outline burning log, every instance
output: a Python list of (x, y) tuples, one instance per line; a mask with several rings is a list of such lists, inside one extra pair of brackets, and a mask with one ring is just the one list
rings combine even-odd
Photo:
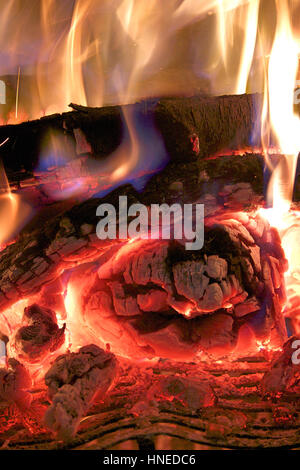
[[(210, 156), (222, 150), (238, 150), (247, 148), (252, 144), (253, 122), (257, 122), (261, 98), (259, 95), (244, 95), (215, 97), (207, 96), (197, 96), (189, 98), (165, 98), (158, 100), (149, 100), (131, 105), (126, 105), (125, 109), (132, 114), (139, 120), (147, 118), (153, 121), (161, 135), (171, 160), (181, 163), (183, 155), (186, 161), (195, 161), (200, 157)], [(43, 117), (38, 120), (26, 122), (16, 125), (0, 126), (0, 139), (10, 139), (1, 149), (1, 157), (7, 169), (19, 170), (23, 167), (28, 170), (35, 169), (38, 160), (42, 142), (46, 135), (53, 131), (70, 134), (73, 138), (75, 155), (75, 140), (78, 128), (85, 136), (92, 149), (92, 153), (100, 159), (108, 156), (115, 151), (122, 141), (124, 129), (122, 106), (113, 106), (101, 108), (88, 108), (70, 104), (75, 111)]]
[(217, 400), (213, 389), (208, 380), (204, 380), (201, 378), (182, 377), (174, 375), (171, 375), (167, 377), (161, 377), (148, 391), (146, 400), (162, 400), (177, 401), (183, 406), (195, 412), (204, 408), (215, 405)]
[[(264, 161), (263, 156), (250, 153), (244, 154), (245, 150), (252, 144), (253, 124), (260, 101), (259, 96), (252, 95), (216, 97), (203, 96), (188, 98), (167, 98), (156, 101), (146, 101), (125, 107), (134, 116), (136, 121), (150, 121), (159, 132), (156, 136), (158, 140), (162, 139), (170, 160), (166, 167), (158, 174), (153, 175), (154, 169), (141, 171), (141, 179), (149, 172), (148, 177), (152, 178), (144, 190), (144, 197), (153, 200), (158, 193), (167, 202), (178, 196), (177, 185), (182, 185), (181, 197), (194, 199), (209, 193), (226, 203), (240, 200), (249, 204), (257, 194), (263, 195), (263, 173)], [(31, 199), (36, 199), (44, 204), (49, 199), (48, 192), (61, 191), (61, 187), (70, 187), (71, 179), (82, 178), (85, 182), (87, 194), (99, 191), (108, 187), (104, 170), (95, 164), (96, 158), (100, 165), (109, 162), (109, 157), (124, 141), (124, 124), (122, 114), (122, 107), (88, 108), (72, 105), (76, 111), (47, 117), (38, 120), (15, 125), (0, 127), (0, 137), (9, 136), (9, 141), (0, 148), (0, 155), (4, 163), (11, 186), (15, 191), (20, 189)], [(35, 173), (45, 140), (47, 142), (51, 133), (65, 135), (63, 154), (68, 153), (69, 163), (62, 169)], [(215, 153), (222, 155), (222, 149), (226, 156), (210, 160)], [(100, 171), (100, 180), (95, 179), (94, 171)], [(143, 143), (144, 134), (136, 137)], [(85, 156), (78, 157), (78, 153), (84, 152)], [(238, 151), (241, 155), (229, 156)], [(90, 189), (96, 185), (97, 191)], [(88, 159), (88, 155), (93, 156), (92, 160)], [(153, 143), (151, 138), (151, 153)], [(27, 171), (20, 171), (24, 167)]]
[(50, 429), (57, 433), (57, 439), (67, 441), (75, 435), (80, 421), (92, 404), (98, 400), (102, 400), (107, 391), (111, 388), (116, 378), (117, 372), (117, 362), (114, 355), (101, 349), (94, 345), (90, 345), (81, 348), (77, 353), (68, 353), (58, 357), (46, 375), (45, 380), (52, 403), (45, 416), (45, 423)]
[(62, 328), (58, 328), (56, 315), (53, 310), (34, 304), (24, 309), (24, 314), (23, 321), (27, 323), (27, 326), (23, 326), (16, 332), (15, 339), (15, 347), (18, 357), (23, 358), (31, 362), (35, 362), (42, 359), (47, 353), (55, 351), (61, 347), (65, 339), (65, 323)]

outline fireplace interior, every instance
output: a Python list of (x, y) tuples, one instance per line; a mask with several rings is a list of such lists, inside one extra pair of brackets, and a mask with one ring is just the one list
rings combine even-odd
[[(0, 251), (0, 449), (157, 450), (208, 450), (278, 448), (300, 448), (300, 369), (297, 351), (300, 347), (300, 184), (298, 162), (300, 136), (298, 75), (300, 46), (300, 1), (275, 1), (118, 0), (53, 0), (2, 2), (0, 51)], [(199, 250), (186, 250), (187, 237), (175, 237), (175, 215), (168, 238), (154, 237), (137, 222), (139, 236), (131, 236), (127, 228), (144, 207), (150, 224), (153, 207), (162, 204), (182, 210), (188, 205), (204, 206), (203, 245)], [(114, 236), (99, 237), (99, 206), (116, 207)], [(126, 199), (126, 217), (121, 216), (120, 203)], [(166, 228), (161, 217), (157, 229), (160, 236)]]

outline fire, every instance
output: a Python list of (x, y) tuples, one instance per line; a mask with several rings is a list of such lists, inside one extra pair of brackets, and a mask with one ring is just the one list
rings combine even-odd
[[(285, 334), (277, 337), (276, 327), (266, 323), (266, 331), (255, 324), (257, 318), (279, 315), (285, 331), (281, 309), (295, 332), (300, 333), (300, 212), (291, 207), (300, 142), (300, 119), (294, 112), (294, 89), (299, 67), (300, 37), (291, 22), (293, 6), (300, 1), (276, 0), (277, 22), (271, 50), (267, 51), (261, 46), (261, 68), (265, 76), (262, 118), (262, 147), (271, 177), (268, 192), (269, 209), (261, 209), (256, 213), (235, 212), (212, 216), (213, 224), (222, 221), (227, 233), (237, 238), (237, 252), (241, 252), (242, 261), (220, 257), (209, 252), (202, 258), (172, 259), (173, 246), (160, 251), (160, 242), (137, 239), (123, 239), (118, 246), (93, 243), (95, 249), (90, 251), (90, 231), (82, 235), (84, 250), (62, 255), (55, 253), (53, 264), (57, 263), (57, 278), (53, 281), (54, 272), (25, 298), (15, 301), (0, 315), (0, 366), (7, 366), (7, 358), (17, 357), (25, 363), (34, 385), (44, 384), (45, 373), (58, 355), (92, 343), (114, 353), (127, 365), (130, 360), (148, 367), (169, 363), (158, 358), (185, 361), (214, 361), (213, 367), (228, 372), (227, 357), (233, 362), (232, 374), (237, 379), (235, 358), (264, 355), (268, 361), (281, 347)], [(20, 7), (29, 0), (12, 0), (5, 3), (0, 20), (0, 49), (9, 42), (9, 63), (3, 64), (3, 72), (12, 71), (18, 77), (14, 107), (0, 122), (16, 123), (45, 114), (65, 111), (71, 101), (88, 107), (116, 103), (121, 105), (123, 122), (123, 139), (118, 149), (97, 167), (95, 192), (102, 185), (111, 188), (121, 182), (134, 180), (138, 172), (156, 169), (167, 160), (166, 150), (153, 124), (147, 120), (147, 110), (133, 110), (128, 104), (140, 99), (203, 90), (203, 79), (208, 79), (212, 93), (245, 93), (253, 81), (254, 65), (261, 40), (260, 0), (146, 0), (101, 0), (76, 0), (61, 2), (57, 0), (41, 0), (33, 16)], [(37, 301), (45, 308), (52, 303), (55, 319), (64, 336), (57, 349), (48, 349), (38, 362), (32, 362), (18, 350), (17, 333), (24, 321), (24, 309)], [(31, 209), (21, 195), (11, 190), (4, 169), (0, 168), (0, 251), (19, 232), (31, 213)], [(38, 171), (66, 169), (72, 155), (66, 135), (52, 134), (41, 153)], [(85, 184), (76, 173), (58, 187), (45, 186), (44, 191), (53, 200), (84, 197)], [(260, 215), (278, 229), (285, 256), (276, 259), (272, 256), (280, 244), (276, 231), (265, 224), (258, 245), (254, 234), (258, 233)], [(201, 43), (200, 24), (214, 26), (209, 49)], [(24, 104), (23, 72), (31, 75), (30, 103)], [(195, 35), (189, 48), (176, 50), (185, 27), (185, 34)], [(186, 407), (186, 401), (162, 390), (157, 401), (178, 401)], [(179, 79), (171, 74), (173, 61), (181, 71)], [(193, 70), (186, 70), (185, 55), (192, 57)], [(11, 23), (20, 12), (19, 28), (10, 28)], [(286, 301), (283, 278), (287, 257), (290, 269), (285, 273)], [(251, 289), (242, 285), (247, 274)], [(28, 65), (27, 48), (34, 59)], [(209, 405), (215, 404), (215, 396), (209, 396)], [(10, 338), (7, 347), (2, 340), (6, 335)], [(277, 305), (266, 305), (275, 298)], [(280, 268), (271, 270), (275, 261)], [(0, 146), (4, 146), (9, 139), (4, 139)], [(257, 288), (260, 297), (253, 296)], [(230, 382), (225, 392), (232, 388)]]
[[(18, 79), (16, 94), (15, 122), (28, 117), (33, 118), (56, 112), (66, 111), (70, 102), (93, 106), (116, 103), (123, 104), (136, 101), (144, 97), (194, 93), (199, 90), (206, 91), (205, 76), (210, 80), (209, 89), (215, 93), (245, 93), (252, 62), (255, 56), (260, 0), (211, 0), (207, 1), (191, 0), (160, 2), (159, 8), (157, 0), (142, 2), (135, 0), (118, 0), (113, 8), (111, 0), (103, 0), (100, 4), (94, 0), (78, 0), (62, 2), (55, 0), (42, 0), (36, 5), (33, 14), (30, 0), (13, 0), (2, 7), (0, 43), (3, 56), (1, 63), (1, 74), (14, 74)], [(196, 28), (195, 39), (188, 44), (186, 50), (179, 51), (182, 30), (191, 35), (194, 24)], [(204, 39), (210, 44), (210, 53), (203, 47), (204, 33), (209, 36)], [(25, 89), (24, 78), (30, 85), (30, 89)], [(190, 67), (186, 63), (186, 57), (190, 57)], [(172, 63), (177, 65), (175, 74)], [(209, 23), (211, 33), (206, 32)], [(12, 27), (17, 22), (18, 28)]]
[[(25, 66), (19, 60), (23, 52), (22, 44), (32, 43), (36, 34), (39, 39), (33, 63), (30, 68), (32, 79), (32, 101), (29, 111), (30, 117), (57, 111), (64, 112), (71, 101), (92, 107), (117, 102), (122, 106), (144, 97), (167, 95), (178, 91), (182, 94), (189, 94), (189, 83), (184, 83), (188, 89), (182, 90), (182, 83), (162, 79), (162, 71), (176, 58), (172, 54), (183, 29), (202, 22), (213, 24), (217, 39), (207, 54), (200, 53), (200, 41), (193, 40), (189, 51), (195, 64), (195, 70), (189, 71), (198, 80), (201, 75), (209, 77), (211, 92), (246, 93), (257, 55), (260, 21), (260, 1), (222, 0), (199, 1), (189, 0), (164, 2), (158, 7), (158, 0), (150, 0), (146, 3), (138, 0), (121, 0), (111, 9), (111, 0), (104, 0), (101, 5), (93, 0), (74, 0), (65, 11), (57, 0), (43, 0), (34, 18), (25, 17), (20, 31), (10, 33), (11, 41), (10, 67), (18, 76), (14, 122), (22, 120), (22, 80)], [(264, 103), (262, 121), (263, 146), (267, 164), (272, 172), (268, 198), (272, 202), (273, 208), (260, 211), (280, 232), (283, 247), (289, 260), (289, 270), (286, 275), (287, 296), (286, 315), (300, 296), (299, 258), (297, 244), (300, 234), (299, 212), (290, 211), (300, 140), (300, 122), (293, 109), (294, 87), (298, 71), (299, 40), (291, 24), (288, 0), (277, 0), (277, 26), (266, 70)], [(124, 137), (120, 146), (100, 170), (112, 185), (134, 176), (139, 164), (157, 155), (161, 162), (166, 156), (158, 136), (148, 122), (141, 126), (141, 115), (134, 117), (130, 107), (123, 107)], [(67, 339), (68, 347), (75, 347), (95, 339), (93, 331), (85, 326), (79, 314), (81, 300), (78, 296), (79, 284), (84, 282), (84, 270), (69, 281), (64, 301), (68, 316)], [(4, 222), (0, 229), (0, 246), (8, 241), (20, 227), (27, 214), (27, 208), (18, 195), (11, 192), (6, 178), (3, 172), (3, 193), (0, 197), (0, 220)], [(4, 10), (0, 41), (7, 42), (4, 32), (18, 11), (19, 1), (13, 0)], [(67, 161), (65, 136), (54, 136), (53, 146), (56, 159)], [(172, 307), (188, 319), (194, 318), (193, 306), (173, 302)], [(82, 191), (72, 183), (72, 187), (51, 194), (54, 200), (75, 195)], [(119, 260), (138, 247), (141, 242), (132, 240), (121, 248), (115, 258)], [(274, 155), (267, 130), (272, 132), (282, 156)], [(257, 345), (251, 331), (243, 331), (244, 338), (250, 337), (248, 343)], [(226, 301), (221, 307), (230, 310), (233, 304)], [(47, 151), (41, 155), (41, 164), (49, 156)], [(184, 67), (182, 59), (177, 59), (179, 68)], [(264, 51), (262, 67), (268, 54)], [(102, 271), (112, 266), (102, 265)], [(245, 343), (241, 335), (240, 342)]]
[(280, 149), (283, 155), (273, 172), (268, 194), (273, 198), (273, 207), (282, 214), (288, 212), (292, 198), (292, 194), (298, 155), (300, 147), (300, 122), (298, 116), (295, 115), (293, 110), (294, 100), (294, 91), (298, 68), (298, 53), (299, 47), (296, 39), (293, 34), (287, 3), (287, 2), (277, 2), (277, 29), (269, 61), (268, 76), (268, 87), (269, 93), (264, 98), (268, 100), (269, 106), (269, 116), (271, 128), (274, 133)]
[[(260, 4), (259, 0), (214, 0), (206, 1), (190, 0), (161, 2), (158, 9), (157, 1), (119, 0), (113, 9), (110, 0), (105, 0), (100, 3), (93, 0), (78, 0), (62, 3), (57, 0), (42, 0), (36, 8), (34, 15), (29, 15), (24, 0), (20, 9), (20, 0), (12, 0), (5, 8), (1, 23), (0, 43), (4, 52), (10, 42), (9, 61), (3, 64), (3, 73), (13, 73), (18, 77), (14, 112), (10, 112), (5, 122), (14, 123), (56, 112), (66, 111), (70, 102), (91, 106), (117, 103), (123, 105), (144, 98), (178, 94), (188, 94), (207, 90), (204, 82), (209, 81), (209, 90), (216, 94), (245, 92), (253, 60), (255, 56)], [(142, 143), (146, 140), (145, 132), (137, 127), (137, 122), (130, 110), (123, 108), (124, 141), (101, 171), (109, 175), (109, 185), (134, 177), (140, 161), (146, 162), (156, 154), (161, 161), (166, 161), (158, 135), (149, 136), (146, 150)], [(176, 50), (180, 45), (183, 30), (190, 35), (195, 24), (196, 36), (179, 55)], [(203, 34), (207, 34), (207, 21), (211, 26), (212, 35), (204, 39), (212, 44), (209, 53), (202, 46)], [(30, 81), (30, 89), (25, 91), (24, 78)], [(186, 65), (185, 56), (191, 57), (190, 65)], [(20, 27), (10, 28), (17, 21)], [(176, 64), (176, 71), (174, 75), (172, 63)], [(75, 187), (75, 193), (82, 190)], [(153, 124), (146, 123), (148, 128)], [(9, 36), (5, 34), (9, 28)]]
[(3, 248), (8, 242), (12, 241), (13, 237), (17, 234), (30, 217), (32, 211), (29, 205), (22, 200), (21, 196), (12, 192), (9, 185), (4, 168), (0, 164), (0, 247)]

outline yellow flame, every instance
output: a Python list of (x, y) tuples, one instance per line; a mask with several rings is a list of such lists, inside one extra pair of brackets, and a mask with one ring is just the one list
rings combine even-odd
[[(84, 78), (83, 68), (88, 62), (91, 57), (95, 57), (98, 59), (98, 48), (99, 44), (97, 39), (86, 40), (86, 36), (89, 37), (95, 25), (92, 19), (94, 11), (95, 2), (89, 0), (81, 1), (77, 0), (74, 9), (70, 29), (67, 38), (65, 54), (65, 90), (68, 103), (72, 101), (84, 105), (88, 105), (88, 96)], [(96, 70), (93, 66), (93, 71), (97, 85), (93, 98), (93, 106), (100, 106), (102, 103), (102, 70), (97, 59), (96, 62)], [(90, 32), (87, 28), (91, 28)]]
[[(33, 9), (31, 0), (0, 0), (1, 15), (0, 20), (0, 50), (9, 57), (0, 67), (0, 74), (18, 73), (18, 66), (22, 67), (22, 86), (18, 100), (19, 115), (25, 110), (31, 118), (39, 115), (65, 111), (71, 101), (84, 105), (97, 106), (116, 103), (123, 104), (145, 97), (172, 94), (190, 94), (209, 89), (215, 93), (241, 93), (245, 91), (255, 48), (259, 0), (191, 0), (159, 2), (155, 0), (142, 1), (138, 0), (76, 0), (64, 3), (57, 0), (40, 0)], [(232, 57), (234, 57), (235, 66), (230, 73)], [(215, 18), (209, 21), (211, 28), (207, 28), (207, 18)], [(219, 40), (215, 40), (215, 26)]]
[(22, 227), (29, 216), (31, 211), (29, 206), (24, 202), (22, 200), (20, 196), (11, 192), (4, 168), (0, 163), (0, 249), (6, 243), (10, 241), (12, 238)]
[[(264, 114), (264, 119), (269, 119), (271, 130), (275, 135), (281, 155), (278, 163), (274, 169), (269, 187), (269, 195), (271, 195), (273, 200), (273, 207), (281, 216), (288, 211), (291, 204), (298, 155), (300, 148), (300, 121), (298, 116), (294, 112), (294, 90), (298, 69), (298, 41), (293, 35), (288, 4), (287, 0), (276, 0), (277, 14), (277, 28), (269, 61), (268, 72), (268, 93), (264, 96), (268, 103), (269, 112)], [(267, 154), (269, 149), (264, 149)], [(265, 127), (265, 120), (263, 124)]]
[(253, 0), (248, 4), (246, 11), (246, 28), (244, 36), (245, 36), (243, 44), (242, 58), (241, 63), (239, 69), (237, 85), (236, 93), (240, 94), (245, 93), (247, 89), (247, 83), (254, 54), (257, 34), (258, 16), (260, 0)]

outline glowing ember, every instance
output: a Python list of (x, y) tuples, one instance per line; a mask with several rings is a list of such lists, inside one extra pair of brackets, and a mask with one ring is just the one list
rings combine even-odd
[(291, 206), (297, 164), (300, 147), (300, 121), (294, 110), (294, 91), (298, 70), (299, 40), (292, 28), (288, 1), (277, 1), (277, 27), (268, 66), (264, 113), (262, 122), (263, 128), (262, 136), (265, 129), (271, 130), (274, 134), (282, 154), (279, 158), (277, 165), (273, 166), (273, 161), (269, 154), (268, 140), (265, 138), (263, 142), (268, 165), (271, 169), (272, 174), (268, 190), (268, 198), (272, 205), (271, 209), (261, 209), (260, 213), (275, 227), (279, 230), (283, 247), (285, 251), (285, 255), (289, 263), (289, 268), (285, 276), (287, 293), (287, 302), (285, 310), (286, 315), (292, 317), (294, 329), (298, 332), (298, 314), (295, 304), (300, 304), (299, 260), (298, 247), (300, 238), (299, 211), (290, 210)]
[[(185, 360), (195, 358), (202, 352), (221, 356), (231, 351), (240, 352), (246, 348), (253, 351), (257, 350), (256, 339), (262, 342), (270, 340), (273, 348), (280, 346), (286, 337), (285, 327), (281, 311), (285, 296), (283, 279), (286, 263), (277, 232), (258, 216), (239, 212), (223, 212), (216, 217), (207, 219), (206, 246), (198, 255), (188, 256), (181, 244), (159, 240), (147, 240), (137, 239), (119, 243), (95, 241), (89, 249), (87, 239), (73, 245), (77, 254), (79, 244), (84, 247), (83, 255), (75, 255), (77, 268), (72, 267), (64, 288), (63, 274), (68, 258), (73, 261), (72, 245), (63, 244), (64, 258), (56, 261), (55, 278), (61, 277), (61, 282), (53, 281), (51, 287), (43, 286), (47, 279), (47, 269), (41, 278), (31, 279), (34, 296), (28, 291), (28, 301), (39, 304), (38, 311), (43, 312), (43, 308), (50, 302), (61, 319), (61, 326), (66, 323), (64, 348), (77, 348), (88, 342), (104, 347), (109, 343), (112, 351), (129, 358), (166, 357)], [(31, 327), (22, 326), (23, 309), (21, 304), (4, 311), (2, 332), (7, 332), (6, 324), (10, 325), (9, 335), (16, 330), (36, 333), (32, 339), (29, 334), (25, 349), (35, 348), (35, 343), (46, 326), (37, 318)], [(45, 336), (42, 345), (45, 364), (49, 363), (57, 336), (61, 337), (61, 330), (51, 321), (51, 335)], [(91, 248), (93, 254), (87, 263), (86, 256)], [(23, 343), (16, 349), (23, 356)], [(30, 359), (28, 366), (34, 371), (34, 365)], [(10, 346), (10, 354), (16, 354), (14, 347)], [(98, 244), (103, 254), (94, 250)], [(53, 267), (48, 274), (53, 277)], [(35, 293), (40, 281), (39, 293)]]
[(0, 248), (4, 246), (8, 242), (16, 235), (27, 221), (31, 214), (31, 207), (23, 201), (20, 196), (12, 193), (4, 170), (2, 165), (0, 165)]

